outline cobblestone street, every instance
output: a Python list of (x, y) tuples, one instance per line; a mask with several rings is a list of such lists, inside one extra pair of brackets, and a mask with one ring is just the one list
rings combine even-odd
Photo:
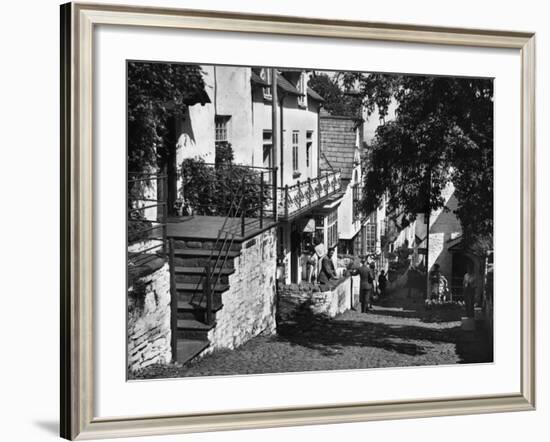
[(279, 326), (278, 335), (270, 337), (258, 336), (235, 350), (217, 352), (183, 366), (152, 366), (137, 374), (137, 378), (203, 376), (347, 369), (491, 362), (493, 358), (492, 343), (483, 330), (463, 331), (460, 326), (464, 309), (455, 303), (426, 310), (421, 295), (408, 299), (406, 289), (389, 294), (375, 305), (372, 312), (365, 314), (351, 310), (333, 319), (309, 316), (300, 317), (297, 321)]

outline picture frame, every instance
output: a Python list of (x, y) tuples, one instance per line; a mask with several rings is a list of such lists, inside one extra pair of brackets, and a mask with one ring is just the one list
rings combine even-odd
[[(61, 5), (61, 352), (61, 436), (70, 440), (208, 431), (351, 422), (435, 416), (531, 410), (535, 408), (535, 164), (535, 34), (528, 33), (316, 19), (301, 17), (258, 15), (194, 10), (73, 3)], [(250, 409), (227, 412), (97, 418), (94, 414), (94, 307), (93, 303), (94, 221), (93, 82), (94, 30), (98, 25), (127, 26), (146, 28), (187, 29), (294, 36), (306, 36), (470, 47), (503, 48), (519, 51), (521, 59), (521, 204), (521, 332), (520, 391), (503, 394), (483, 394), (445, 398), (340, 404), (321, 404), (311, 407)]]

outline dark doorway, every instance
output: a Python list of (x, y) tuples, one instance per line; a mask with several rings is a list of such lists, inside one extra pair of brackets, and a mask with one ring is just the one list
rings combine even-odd
[(176, 120), (174, 117), (170, 117), (167, 125), (169, 129), (168, 142), (168, 151), (166, 154), (166, 162), (164, 170), (167, 175), (167, 181), (166, 198), (168, 215), (171, 216), (177, 215), (176, 207), (177, 193), (177, 160), (176, 151), (177, 135)]

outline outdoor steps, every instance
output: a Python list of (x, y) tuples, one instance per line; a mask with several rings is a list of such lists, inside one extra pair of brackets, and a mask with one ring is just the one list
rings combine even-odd
[[(194, 293), (197, 291), (202, 293), (203, 289), (203, 283), (194, 283), (176, 283), (176, 289), (178, 293), (185, 292), (189, 292)], [(229, 284), (224, 284), (219, 283), (210, 288), (215, 292), (223, 292), (229, 290)]]
[[(174, 262), (177, 267), (203, 267), (208, 263), (219, 266), (223, 264), (224, 268), (233, 268), (233, 261), (241, 252), (234, 250), (223, 251), (221, 259), (217, 259), (219, 251), (215, 250), (213, 254), (211, 249), (186, 248), (184, 249), (175, 249), (174, 254)], [(225, 259), (225, 253), (227, 253), (227, 259)]]
[[(196, 319), (177, 319), (177, 332), (178, 342), (181, 340), (200, 340), (205, 342), (207, 347), (209, 344), (208, 337), (208, 333), (216, 324), (212, 324), (208, 325), (203, 322)], [(179, 361), (179, 355), (178, 358)]]
[(204, 340), (192, 339), (180, 339), (177, 343), (177, 362), (184, 363), (192, 359), (199, 354), (209, 346), (209, 342)]
[[(176, 283), (199, 283), (205, 280), (205, 267), (176, 267), (175, 269)], [(228, 284), (229, 276), (234, 272), (234, 268), (221, 268), (220, 267), (211, 270), (211, 275), (217, 279), (218, 284)]]
[[(216, 246), (214, 241), (189, 238), (178, 238), (173, 241), (174, 247), (174, 275), (177, 298), (177, 326), (176, 333), (178, 345), (177, 361), (184, 363), (196, 357), (209, 346), (208, 333), (216, 324), (216, 313), (223, 308), (222, 299), (222, 294), (229, 289), (229, 276), (235, 272), (234, 265), (234, 259), (240, 255), (241, 243), (226, 244), (222, 247)], [(211, 323), (207, 325), (206, 297), (202, 295), (206, 271), (205, 267), (208, 262), (211, 266), (212, 302), (212, 310)]]

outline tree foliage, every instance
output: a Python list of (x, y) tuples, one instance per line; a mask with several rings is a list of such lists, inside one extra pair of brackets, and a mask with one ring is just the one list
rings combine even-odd
[(216, 160), (215, 165), (208, 164), (201, 158), (188, 158), (183, 161), (181, 168), (183, 180), (183, 186), (181, 190), (186, 206), (198, 215), (222, 216), (231, 215), (245, 211), (246, 217), (258, 217), (261, 203), (266, 204), (271, 198), (270, 189), (266, 184), (268, 178), (264, 176), (263, 196), (260, 173), (250, 167), (233, 164), (233, 149), (229, 143), (224, 143), (216, 147)]
[(170, 138), (169, 122), (172, 117), (179, 116), (189, 100), (204, 94), (204, 83), (201, 70), (199, 66), (170, 63), (128, 62), (128, 170), (134, 172), (155, 170), (165, 162), (168, 149), (174, 148), (176, 140)]
[(384, 195), (388, 195), (390, 209), (403, 209), (411, 220), (419, 213), (423, 213), (443, 207), (442, 191), (450, 181), (454, 184), (458, 205), (456, 214), (461, 222), (466, 243), (471, 244), (481, 238), (492, 237), (493, 223), (493, 83), (491, 79), (421, 76), (411, 76), (349, 73), (344, 75), (344, 84), (359, 90), (368, 114), (378, 113), (381, 118), (386, 117), (391, 106), (395, 106), (396, 117), (378, 128), (369, 153), (370, 157), (367, 166), (363, 208), (368, 213), (376, 208)]
[(338, 82), (339, 73), (332, 78), (324, 73), (318, 73), (310, 77), (308, 85), (310, 87), (322, 96), (324, 100), (323, 106), (331, 115), (355, 117), (361, 116), (360, 113), (361, 98), (355, 95), (347, 94)]

